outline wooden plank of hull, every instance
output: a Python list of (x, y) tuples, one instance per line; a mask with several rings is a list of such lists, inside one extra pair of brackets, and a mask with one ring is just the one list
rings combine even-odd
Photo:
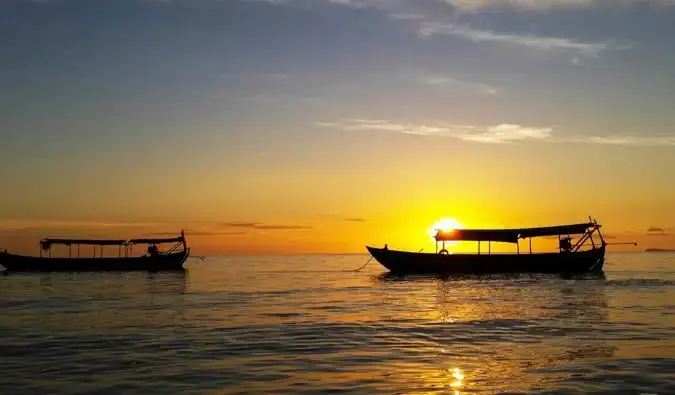
[(593, 273), (602, 272), (604, 263), (605, 250), (604, 246), (592, 250), (576, 252), (561, 253), (557, 252), (529, 254), (456, 254), (444, 255), (432, 253), (421, 253), (391, 250), (366, 246), (375, 260), (394, 274), (469, 274), (512, 273)]
[(110, 271), (175, 271), (184, 270), (183, 264), (189, 255), (189, 248), (184, 251), (151, 257), (146, 256), (136, 257), (67, 258), (57, 258), (37, 257), (8, 254), (0, 254), (0, 265), (4, 266), (8, 272), (87, 272)]

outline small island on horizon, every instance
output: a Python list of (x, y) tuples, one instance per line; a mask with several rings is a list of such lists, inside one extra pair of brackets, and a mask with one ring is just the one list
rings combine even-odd
[(668, 249), (652, 248), (648, 248), (643, 251), (645, 252), (666, 252), (675, 253), (675, 249)]

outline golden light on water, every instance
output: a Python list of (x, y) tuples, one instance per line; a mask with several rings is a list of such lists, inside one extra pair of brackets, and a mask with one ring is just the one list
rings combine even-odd
[(463, 385), (463, 380), (465, 376), (463, 374), (459, 368), (455, 368), (451, 369), (451, 376), (456, 380), (449, 385), (454, 388), (462, 387)]

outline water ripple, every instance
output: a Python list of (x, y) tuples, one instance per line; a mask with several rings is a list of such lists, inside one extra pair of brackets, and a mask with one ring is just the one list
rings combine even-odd
[[(2, 352), (1, 394), (140, 393), (234, 394), (399, 393), (675, 393), (675, 341), (671, 340), (675, 323), (675, 273), (666, 271), (663, 259), (651, 264), (647, 254), (614, 255), (606, 278), (565, 278), (546, 276), (511, 276), (440, 278), (431, 276), (393, 277), (373, 265), (360, 272), (343, 272), (345, 268), (359, 267), (363, 256), (257, 257), (214, 257), (182, 274), (141, 274), (25, 275), (0, 277), (0, 348)], [(325, 271), (302, 272), (302, 267), (325, 267)]]

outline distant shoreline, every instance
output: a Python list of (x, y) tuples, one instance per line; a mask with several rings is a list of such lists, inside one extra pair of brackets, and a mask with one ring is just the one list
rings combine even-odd
[(651, 248), (647, 248), (649, 249), (645, 249), (644, 252), (666, 252), (675, 253), (675, 249), (665, 249)]

